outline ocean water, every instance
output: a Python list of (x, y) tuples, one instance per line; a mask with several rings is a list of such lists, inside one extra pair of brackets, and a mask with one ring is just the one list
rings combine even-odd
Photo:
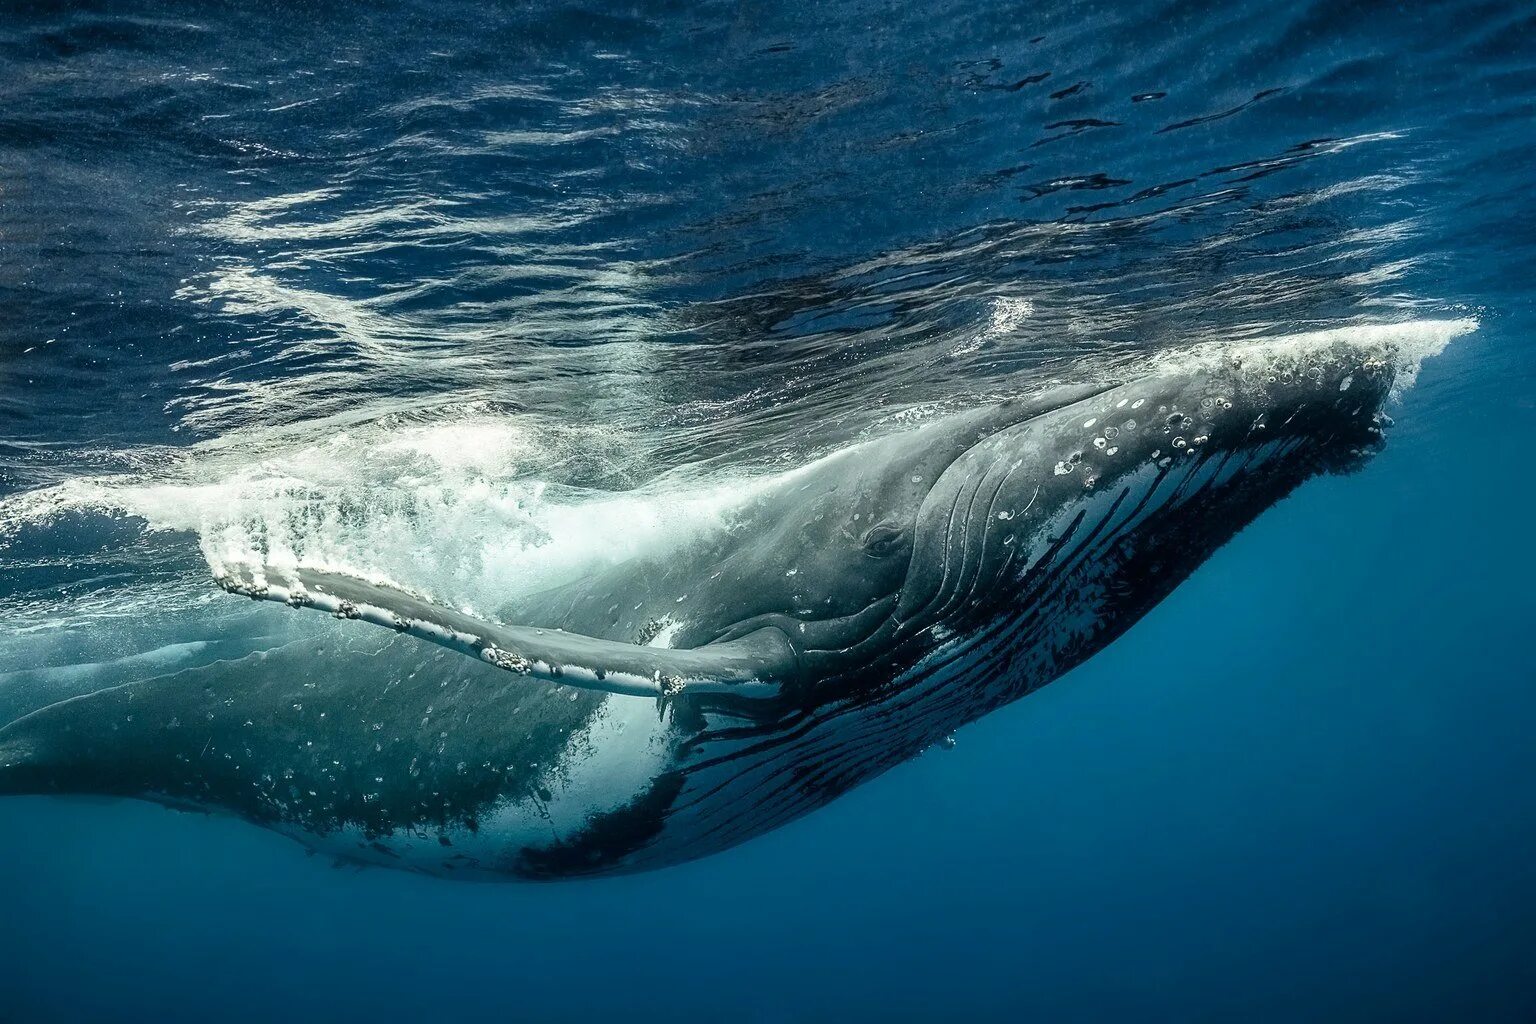
[(741, 492), (856, 441), (1046, 384), (1114, 376), (1189, 345), (1431, 320), (1475, 320), (1393, 400), (1387, 447), (1358, 473), (1312, 480), (1245, 529), (1127, 634), (1064, 678), (804, 818), (713, 857), (650, 873), (548, 884), (474, 885), (341, 863), (235, 819), (95, 798), (0, 799), (0, 1021), (531, 1020), (1527, 1020), (1536, 1015), (1536, 661), (1531, 654), (1536, 235), (1536, 15), (1523, 4), (810, 4), (140, 3), (11, 3), (0, 10), (0, 682), (0, 724), (63, 697), (193, 664), (213, 667), (336, 624), (255, 612), (213, 587), (211, 569), (249, 557), (287, 557), (384, 575), (458, 603), (491, 605), (716, 526)]

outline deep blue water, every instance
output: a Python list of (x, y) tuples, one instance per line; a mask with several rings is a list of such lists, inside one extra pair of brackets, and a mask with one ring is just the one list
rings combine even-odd
[[(1536, 216), (1536, 14), (1517, 4), (1093, 5), (500, 5), (466, 1), (428, 4), (9, 4), (0, 15), (0, 611), (0, 718), (34, 706), (92, 665), (202, 642), (211, 656), (256, 645), (209, 584), (208, 559), (250, 546), (322, 553), (472, 596), (569, 565), (628, 529), (667, 529), (672, 505), (721, 479), (790, 466), (914, 415), (1202, 341), (1416, 319), (1475, 316), (1480, 328), (1431, 361), (1397, 406), (1387, 448), (1360, 473), (1312, 481), (1238, 536), (1131, 632), (1067, 677), (808, 817), (716, 857), (647, 875), (547, 885), (474, 885), (342, 867), (242, 822), (123, 802), (14, 798), (0, 802), (0, 1020), (748, 1019), (1527, 1020), (1536, 1014), (1536, 667), (1531, 656)], [(612, 490), (643, 497), (614, 513), (599, 498)]]

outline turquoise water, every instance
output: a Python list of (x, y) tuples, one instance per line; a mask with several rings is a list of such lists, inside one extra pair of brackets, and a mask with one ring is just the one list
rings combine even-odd
[[(237, 629), (209, 580), (209, 553), (280, 542), (477, 596), (508, 586), (506, 569), (558, 575), (649, 511), (722, 480), (794, 465), (891, 424), (891, 415), (1114, 366), (1190, 342), (1420, 318), (1474, 315), (1481, 327), (1430, 361), (1398, 404), (1387, 448), (1358, 474), (1312, 481), (1240, 534), (1123, 638), (1066, 677), (810, 816), (715, 857), (651, 874), (550, 885), (469, 885), (342, 865), (239, 821), (134, 803), (27, 797), (0, 801), (0, 1020), (394, 1020), (430, 1015), (548, 1020), (629, 1019), (1526, 1020), (1536, 941), (1530, 599), (1533, 219), (1527, 193), (1536, 51), (1529, 14), (1514, 6), (1221, 8), (1158, 4), (1010, 12), (969, 6), (589, 9), (462, 4), (380, 9), (201, 5), (97, 15), (71, 6), (15, 8), (0, 23), (8, 107), (0, 116), (0, 604), (0, 707), (12, 716), (71, 683), (70, 667), (203, 642), (203, 660), (265, 642)], [(603, 512), (613, 491), (641, 496), (626, 514)]]

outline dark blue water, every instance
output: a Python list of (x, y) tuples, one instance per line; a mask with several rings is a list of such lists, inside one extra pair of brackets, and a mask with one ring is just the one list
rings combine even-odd
[(1476, 318), (1480, 328), (1426, 363), (1383, 453), (1360, 474), (1312, 482), (1241, 534), (1129, 634), (1069, 676), (811, 816), (714, 858), (647, 875), (555, 885), (469, 885), (333, 865), (249, 824), (138, 804), (16, 798), (0, 802), (0, 1021), (523, 1019), (1525, 1020), (1536, 1014), (1536, 664), (1531, 656), (1536, 230), (1536, 16), (1517, 4), (764, 5), (502, 5), (435, 4), (9, 4), (0, 15), (0, 708), (5, 717), (160, 659), (215, 658), (261, 646), (209, 584), (209, 561), (248, 549), (320, 553), (471, 598), (570, 570), (597, 548), (708, 516), (721, 482), (791, 466), (914, 417), (1198, 342), (1423, 319)]

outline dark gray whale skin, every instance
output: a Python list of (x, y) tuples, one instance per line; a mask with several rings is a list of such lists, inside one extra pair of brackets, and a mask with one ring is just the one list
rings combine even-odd
[(221, 664), (142, 679), (46, 706), (0, 728), (0, 794), (110, 794), (238, 815), (340, 856), (459, 878), (558, 878), (659, 867), (722, 849), (801, 815), (942, 739), (956, 728), (1053, 680), (1119, 636), (1248, 522), (1312, 475), (1355, 467), (1379, 445), (1381, 412), (1400, 364), (1392, 346), (1334, 342), (1297, 349), (1236, 349), (1151, 369), (1127, 381), (1067, 389), (958, 414), (842, 451), (784, 477), (746, 502), (728, 530), (663, 557), (632, 562), (478, 619), (369, 582), (304, 569), (253, 569), (221, 580), (237, 593), (391, 625), (402, 635), (314, 617), (318, 635)]

